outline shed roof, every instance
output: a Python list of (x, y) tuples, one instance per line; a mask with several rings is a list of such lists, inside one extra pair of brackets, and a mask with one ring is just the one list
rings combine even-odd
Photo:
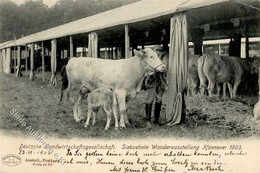
[[(53, 39), (76, 34), (89, 32), (120, 25), (138, 22), (162, 16), (193, 9), (227, 2), (231, 1), (233, 0), (176, 0), (143, 0), (137, 2), (104, 12), (91, 16), (68, 23), (33, 34), (27, 36), (19, 39), (11, 43), (4, 46), (4, 47), (8, 47), (18, 45), (22, 45), (42, 41)], [(241, 1), (237, 0), (235, 1)]]
[(13, 42), (15, 40), (11, 40), (6, 42), (0, 43), (0, 49), (5, 46)]

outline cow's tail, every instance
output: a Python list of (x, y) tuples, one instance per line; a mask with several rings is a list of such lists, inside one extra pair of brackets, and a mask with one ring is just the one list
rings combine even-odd
[(63, 97), (64, 89), (65, 91), (68, 87), (68, 80), (66, 70), (66, 65), (64, 65), (61, 70), (62, 84), (61, 88), (60, 101), (62, 101)]

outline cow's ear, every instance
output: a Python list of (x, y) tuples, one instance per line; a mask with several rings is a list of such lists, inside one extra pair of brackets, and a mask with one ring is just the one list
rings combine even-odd
[(143, 54), (145, 54), (141, 51), (137, 51), (139, 50), (134, 49), (134, 55), (138, 56), (139, 57), (143, 57)]
[(144, 49), (142, 50), (143, 54), (147, 54), (148, 52), (148, 50), (146, 49)]

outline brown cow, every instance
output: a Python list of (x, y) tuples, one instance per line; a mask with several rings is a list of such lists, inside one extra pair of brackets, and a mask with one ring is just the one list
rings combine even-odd
[[(216, 83), (217, 85), (217, 91), (219, 96), (220, 91), (220, 87), (219, 84), (223, 83), (223, 96), (226, 97), (226, 84), (228, 84), (230, 95), (231, 98), (236, 97), (236, 95), (237, 89), (241, 81), (242, 76), (243, 74), (243, 70), (241, 65), (239, 62), (239, 58), (235, 57), (222, 57), (216, 54), (204, 54), (199, 58), (198, 63), (198, 72), (200, 80), (200, 86), (201, 94), (205, 94), (206, 83), (207, 79), (209, 83), (208, 86), (209, 95), (212, 96), (212, 93)], [(234, 86), (232, 88), (232, 84), (233, 82)]]
[(198, 60), (200, 56), (198, 55), (193, 55), (189, 57), (188, 68), (188, 93), (191, 94), (195, 94), (197, 90), (199, 82), (198, 67)]

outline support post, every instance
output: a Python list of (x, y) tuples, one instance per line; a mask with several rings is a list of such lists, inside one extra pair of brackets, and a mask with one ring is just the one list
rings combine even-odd
[(105, 50), (105, 57), (103, 58), (108, 59), (108, 52), (106, 47)]
[(191, 35), (192, 41), (194, 45), (194, 54), (198, 55), (202, 55), (203, 53), (202, 49), (203, 45), (204, 30), (202, 29), (194, 29), (191, 31)]
[(48, 86), (50, 87), (58, 85), (57, 84), (56, 70), (57, 68), (57, 40), (55, 39), (51, 41), (51, 73), (52, 73), (50, 81)]
[(130, 44), (129, 29), (129, 25), (125, 25), (125, 58), (129, 58), (130, 54)]
[(32, 80), (33, 82), (35, 74), (34, 73), (34, 45), (32, 42), (30, 50), (30, 75), (29, 80)]
[(81, 57), (84, 57), (86, 52), (86, 48), (83, 46), (82, 48)]
[(25, 65), (26, 75), (28, 75), (28, 48), (26, 44), (25, 46)]
[(22, 76), (21, 69), (21, 46), (18, 46), (17, 55), (17, 68), (16, 77), (21, 77)]
[(230, 41), (229, 46), (229, 56), (232, 56), (239, 57), (240, 59), (241, 55), (241, 34), (234, 34), (233, 38), (234, 39)]
[(117, 59), (121, 59), (121, 47), (118, 47), (117, 50)]
[(70, 38), (70, 57), (71, 59), (74, 55), (73, 41), (73, 37), (72, 36), (68, 37)]
[(218, 44), (218, 49), (219, 47), (218, 54), (221, 55), (221, 44)]
[(93, 32), (89, 34), (88, 37), (88, 57), (98, 58), (98, 34), (94, 32)]
[(113, 58), (114, 60), (117, 59), (116, 52), (116, 47), (111, 49), (113, 49)]
[(44, 74), (45, 76), (45, 52), (44, 43), (42, 40), (41, 44), (42, 52), (42, 81), (46, 80), (45, 79)]
[(6, 56), (5, 61), (6, 65), (5, 63), (6, 71), (6, 73), (9, 74), (11, 73), (11, 59), (12, 61), (11, 56), (11, 48), (7, 48), (6, 51)]
[(249, 37), (250, 36), (246, 35), (245, 40), (246, 41), (245, 43), (246, 45), (245, 47), (246, 51), (245, 49), (246, 57), (247, 58), (249, 58)]
[(16, 58), (17, 60), (16, 55), (16, 46), (14, 46), (14, 48), (12, 52), (13, 52), (12, 57), (13, 57), (14, 65), (14, 73), (16, 76), (16, 70), (17, 72), (16, 67), (17, 65)]
[(110, 52), (109, 59), (113, 59), (113, 47), (108, 48), (110, 49), (109, 54)]

